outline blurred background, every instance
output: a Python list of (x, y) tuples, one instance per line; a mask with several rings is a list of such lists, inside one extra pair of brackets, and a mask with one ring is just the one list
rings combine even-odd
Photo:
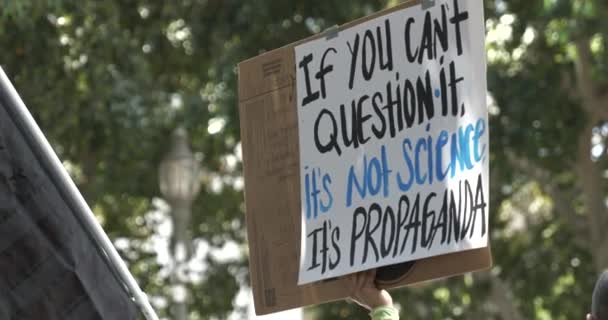
[[(339, 1), (303, 0), (284, 1), (268, 0), (115, 0), (93, 1), (57, 0), (0, 0), (0, 62), (139, 282), (163, 319), (249, 319), (252, 315), (249, 290), (237, 89), (237, 62), (393, 5), (400, 1), (364, 0)], [(486, 0), (489, 107), (491, 126), (491, 243), (496, 266), (489, 272), (467, 275), (394, 291), (403, 319), (582, 319), (589, 309), (592, 286), (599, 272), (608, 266), (608, 2), (603, 0)], [(281, 319), (367, 319), (367, 313), (350, 303), (333, 303), (277, 317)], [(191, 176), (201, 179), (179, 179)]]

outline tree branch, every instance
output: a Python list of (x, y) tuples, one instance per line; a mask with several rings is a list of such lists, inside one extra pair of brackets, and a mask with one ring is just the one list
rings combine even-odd
[(578, 88), (582, 102), (583, 109), (595, 117), (595, 118), (608, 119), (608, 93), (602, 96), (599, 95), (592, 78), (592, 69), (593, 55), (590, 48), (590, 41), (588, 37), (584, 37), (576, 41), (577, 57), (575, 61), (575, 66)]
[[(554, 203), (554, 210), (560, 213), (561, 216), (573, 227), (575, 232), (585, 238), (587, 233), (583, 232), (586, 228), (586, 225), (583, 221), (580, 216), (578, 216), (572, 204), (575, 196), (563, 190), (553, 181), (551, 173), (528, 160), (517, 156), (514, 152), (506, 151), (507, 159), (512, 166), (526, 175), (537, 181), (544, 192), (551, 197)], [(582, 243), (587, 243), (589, 239), (584, 238), (582, 239), (577, 239)]]
[(497, 313), (504, 320), (523, 320), (524, 318), (520, 311), (516, 306), (513, 292), (510, 286), (496, 275), (494, 275), (489, 272), (483, 273), (476, 273), (475, 276), (478, 280), (485, 281), (489, 281), (491, 285), (491, 289), (489, 297), (489, 301), (492, 307), (493, 311)]
[(577, 163), (577, 167), (585, 205), (590, 242), (587, 247), (593, 254), (596, 271), (601, 272), (608, 264), (608, 253), (604, 249), (608, 242), (608, 235), (601, 229), (607, 222), (608, 209), (606, 208), (603, 190), (603, 182), (601, 176), (602, 171), (599, 163), (593, 161), (590, 156), (592, 129), (603, 120), (608, 120), (608, 93), (599, 94), (592, 78), (592, 66), (593, 58), (588, 37), (584, 37), (575, 42), (578, 56), (575, 62), (576, 75), (583, 108), (589, 115), (589, 120), (579, 137), (579, 147)]
[(603, 229), (605, 225), (608, 212), (605, 205), (605, 198), (603, 190), (602, 171), (598, 163), (591, 160), (591, 141), (592, 131), (594, 127), (594, 121), (593, 117), (580, 134), (577, 166), (585, 207), (588, 227), (587, 228), (591, 240), (587, 247), (593, 254), (597, 272), (600, 272), (606, 267), (605, 263), (608, 263), (608, 257), (603, 246), (604, 243), (608, 238)]
[(572, 78), (572, 74), (568, 71), (563, 71), (561, 74), (560, 87), (562, 92), (566, 93), (567, 96), (574, 101), (581, 99), (577, 86), (575, 85), (574, 84), (575, 79)]

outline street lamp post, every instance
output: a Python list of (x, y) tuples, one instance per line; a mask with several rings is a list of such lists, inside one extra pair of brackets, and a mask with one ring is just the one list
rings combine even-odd
[(160, 164), (159, 173), (160, 190), (164, 198), (171, 205), (171, 216), (173, 224), (173, 230), (171, 240), (171, 250), (173, 257), (173, 271), (171, 277), (172, 293), (174, 305), (174, 320), (186, 320), (188, 312), (186, 302), (188, 295), (184, 270), (192, 252), (191, 235), (188, 229), (191, 218), (191, 206), (200, 190), (200, 167), (190, 148), (187, 133), (183, 128), (179, 128), (173, 133), (171, 149)]

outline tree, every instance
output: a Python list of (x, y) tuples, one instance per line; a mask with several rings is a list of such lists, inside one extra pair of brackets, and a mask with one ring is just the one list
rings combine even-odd
[[(167, 264), (160, 263), (151, 241), (159, 241), (159, 221), (166, 219), (167, 209), (158, 199), (157, 166), (166, 149), (170, 132), (179, 124), (185, 125), (193, 139), (193, 149), (202, 152), (207, 173), (202, 192), (194, 207), (193, 236), (215, 249), (229, 242), (245, 244), (237, 100), (237, 62), (381, 9), (398, 1), (274, 1), (205, 0), (153, 1), (5, 1), (0, 8), (0, 61), (108, 232), (117, 244), (146, 291), (154, 297), (169, 297), (166, 286)], [(434, 318), (439, 319), (565, 319), (583, 317), (596, 273), (608, 266), (608, 247), (606, 200), (608, 160), (606, 154), (608, 110), (607, 75), (608, 4), (601, 0), (565, 1), (486, 0), (491, 124), (491, 205), (492, 247), (496, 264), (492, 272), (463, 276), (394, 292), (402, 307), (402, 319)], [(234, 309), (233, 298), (246, 277), (245, 260), (222, 261), (203, 254), (205, 277), (196, 271), (192, 276), (191, 319), (225, 317)], [(310, 311), (319, 319), (366, 319), (367, 315), (352, 304), (334, 303)], [(169, 309), (159, 308), (164, 316)], [(153, 299), (162, 307), (162, 299)]]
[[(167, 285), (168, 264), (159, 264), (154, 244), (159, 242), (160, 221), (166, 220), (167, 208), (158, 199), (157, 167), (168, 145), (169, 133), (178, 125), (184, 125), (192, 137), (193, 149), (202, 152), (208, 173), (204, 179), (205, 187), (194, 206), (193, 233), (198, 242), (217, 248), (229, 242), (244, 244), (244, 220), (241, 169), (238, 159), (239, 135), (235, 63), (259, 53), (307, 36), (336, 21), (342, 22), (380, 8), (380, 2), (353, 1), (349, 6), (321, 2), (225, 1), (84, 1), (55, 0), (51, 1), (16, 1), (3, 3), (0, 13), (0, 42), (5, 49), (1, 55), (3, 66), (109, 234), (115, 241), (134, 274), (164, 315), (168, 314), (165, 297), (170, 296)], [(220, 261), (212, 256), (199, 255), (205, 261), (192, 276), (190, 305), (192, 319), (213, 317), (224, 318), (233, 310), (233, 299), (247, 270), (245, 261)]]
[[(491, 273), (462, 277), (401, 291), (395, 294), (402, 307), (402, 319), (430, 318), (437, 319), (570, 319), (583, 317), (589, 308), (591, 291), (596, 274), (608, 267), (605, 229), (608, 225), (606, 182), (607, 159), (605, 146), (608, 133), (608, 106), (605, 71), (608, 55), (606, 51), (606, 3), (598, 1), (485, 1), (488, 31), (489, 87), (491, 98), (491, 201), (492, 246), (495, 264)], [(326, 309), (327, 318), (366, 318), (365, 314), (345, 305), (333, 304)]]

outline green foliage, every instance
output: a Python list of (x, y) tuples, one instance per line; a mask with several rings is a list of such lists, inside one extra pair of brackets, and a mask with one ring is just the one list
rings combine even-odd
[[(184, 125), (192, 137), (192, 148), (204, 154), (205, 177), (203, 191), (194, 205), (193, 236), (217, 248), (229, 241), (245, 244), (243, 198), (239, 183), (241, 164), (233, 161), (240, 139), (237, 103), (237, 62), (306, 37), (321, 30), (374, 12), (396, 1), (322, 1), (220, 0), (136, 1), (2, 0), (0, 6), (0, 61), (14, 83), (107, 230), (112, 238), (127, 238), (131, 245), (121, 250), (137, 278), (151, 296), (168, 296), (166, 277), (157, 262), (157, 252), (144, 243), (158, 230), (158, 221), (148, 218), (158, 193), (157, 166), (168, 148), (170, 132), (178, 125)], [(527, 319), (581, 319), (587, 310), (596, 268), (592, 247), (572, 240), (582, 236), (562, 211), (572, 211), (582, 221), (587, 209), (580, 193), (581, 180), (574, 164), (578, 161), (579, 138), (590, 117), (581, 106), (581, 99), (565, 89), (577, 90), (575, 40), (590, 39), (593, 81), (602, 93), (608, 84), (608, 5), (607, 1), (527, 0), (485, 0), (487, 25), (497, 27), (507, 14), (514, 19), (504, 19), (511, 34), (504, 41), (488, 43), (489, 66), (488, 85), (495, 102), (491, 115), (492, 145), (491, 203), (492, 245), (496, 266), (488, 277), (464, 276), (396, 291), (394, 295), (402, 310), (402, 319), (501, 319), (491, 304), (495, 277), (507, 284), (513, 295), (511, 303)], [(194, 295), (189, 301), (193, 319), (224, 318), (234, 309), (233, 299), (247, 270), (245, 262), (222, 262), (208, 256), (206, 276), (190, 285)], [(367, 319), (367, 314), (352, 304), (333, 303), (310, 311), (319, 319)], [(544, 171), (546, 175), (537, 176), (514, 164), (513, 159)], [(520, 230), (512, 227), (518, 211), (527, 223)], [(543, 211), (529, 209), (535, 201), (546, 201)], [(553, 189), (575, 196), (567, 199), (556, 197)], [(608, 169), (605, 159), (597, 163), (603, 173)], [(219, 130), (209, 130), (211, 123), (220, 123)], [(606, 178), (600, 186), (605, 197)], [(552, 189), (542, 178), (548, 175)], [(562, 199), (570, 208), (559, 207)]]

